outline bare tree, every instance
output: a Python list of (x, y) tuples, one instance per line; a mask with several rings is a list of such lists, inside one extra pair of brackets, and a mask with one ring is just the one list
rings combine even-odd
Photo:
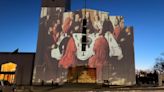
[(161, 53), (160, 56), (155, 59), (156, 62), (154, 66), (154, 70), (159, 72), (160, 73), (164, 73), (164, 53)]

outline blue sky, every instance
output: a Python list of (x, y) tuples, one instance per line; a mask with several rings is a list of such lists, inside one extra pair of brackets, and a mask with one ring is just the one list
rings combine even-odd
[[(164, 0), (87, 0), (87, 8), (96, 9), (105, 11), (110, 12), (110, 15), (120, 15), (124, 16), (125, 20), (125, 25), (130, 25), (134, 26), (135, 52), (135, 60), (136, 68), (139, 69), (147, 69), (152, 67), (155, 62), (155, 58), (159, 56), (161, 54), (160, 53), (164, 52), (164, 43), (163, 39), (164, 35), (164, 8), (163, 3), (164, 5)], [(18, 48), (20, 52), (35, 52), (36, 50), (37, 41), (38, 35), (38, 27), (40, 12), (41, 0), (1, 0), (0, 3), (0, 52), (11, 52)], [(82, 9), (84, 6), (84, 0), (72, 0), (72, 4), (71, 9), (73, 10)]]

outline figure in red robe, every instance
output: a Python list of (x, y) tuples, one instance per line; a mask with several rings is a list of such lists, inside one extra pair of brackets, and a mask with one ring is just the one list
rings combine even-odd
[(99, 37), (96, 39), (94, 44), (93, 51), (95, 52), (95, 56), (94, 54), (90, 59), (89, 57), (88, 66), (91, 68), (96, 68), (96, 72), (97, 82), (98, 82), (102, 81), (102, 77), (103, 67), (108, 60), (109, 54), (109, 46), (107, 41), (104, 36), (107, 30), (102, 30), (102, 25), (101, 25), (99, 16), (96, 12), (94, 16), (95, 16), (94, 24), (95, 30), (93, 31), (97, 32), (99, 33), (97, 33)]
[(96, 39), (93, 50), (94, 50), (95, 54), (95, 55), (90, 58), (88, 64), (90, 68), (96, 68), (96, 72), (97, 80), (99, 81), (100, 80), (101, 82), (102, 78), (102, 73), (103, 67), (106, 63), (108, 61), (109, 53), (109, 46), (107, 41), (104, 36), (100, 36), (100, 37)]
[(65, 20), (63, 24), (63, 28), (62, 26), (63, 30), (63, 32), (69, 34), (71, 34), (72, 28), (73, 16), (75, 15), (71, 12), (70, 11), (69, 15)]
[(118, 38), (121, 32), (124, 28), (124, 22), (123, 17), (119, 16), (121, 17), (119, 19), (116, 15), (116, 21), (114, 30), (113, 34), (116, 40), (118, 40)]
[(76, 47), (73, 37), (71, 37), (68, 42), (66, 49), (66, 51), (64, 55), (59, 62), (59, 67), (62, 67), (66, 69), (70, 67), (70, 66), (74, 66), (76, 64), (77, 58), (75, 54), (77, 49), (76, 48)]

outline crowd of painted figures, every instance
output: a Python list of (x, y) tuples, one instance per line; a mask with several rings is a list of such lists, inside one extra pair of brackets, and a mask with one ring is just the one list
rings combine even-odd
[[(99, 12), (95, 10), (81, 10), (73, 12), (64, 12), (61, 8), (58, 8), (51, 10), (51, 12), (42, 18), (40, 22), (40, 29), (42, 37), (44, 37), (42, 41), (40, 42), (44, 41), (44, 44), (42, 48), (46, 49), (41, 53), (45, 53), (42, 57), (44, 62), (51, 61), (51, 59), (53, 59), (58, 62), (58, 68), (62, 68), (67, 69), (70, 67), (73, 67), (79, 65), (86, 65), (91, 68), (96, 68), (96, 69), (98, 76), (101, 76), (103, 66), (109, 61), (110, 63), (110, 57), (115, 56), (117, 56), (117, 59), (120, 60), (124, 57), (124, 53), (120, 44), (124, 41), (126, 40), (125, 36), (131, 35), (131, 28), (129, 27), (124, 27), (124, 20), (122, 16), (110, 16), (106, 13), (102, 12)], [(82, 32), (82, 28), (83, 20), (85, 17), (87, 21), (87, 40), (86, 51), (82, 51), (81, 48), (82, 44), (81, 39), (83, 34), (80, 32)]]

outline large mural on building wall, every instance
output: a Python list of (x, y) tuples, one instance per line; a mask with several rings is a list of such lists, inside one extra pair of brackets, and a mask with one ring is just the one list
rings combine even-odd
[[(64, 12), (64, 8), (49, 8), (43, 7), (41, 13), (40, 25), (39, 30), (37, 50), (35, 61), (34, 71), (33, 76), (33, 83), (40, 83), (44, 81), (45, 83), (60, 82), (68, 82), (68, 74), (70, 77), (70, 70), (72, 70), (72, 67), (84, 66), (86, 67), (82, 73), (84, 73), (89, 77), (85, 77), (90, 79), (92, 83), (92, 75), (90, 78), (86, 71), (95, 70), (94, 78), (97, 83), (101, 83), (105, 80), (110, 80), (117, 83), (117, 79), (113, 79), (111, 76), (116, 70), (112, 71), (111, 67), (113, 67), (112, 62), (120, 62), (120, 64), (123, 62), (128, 64), (129, 62), (134, 63), (134, 59), (133, 52), (134, 54), (133, 41), (133, 27), (124, 27), (124, 18), (121, 16), (109, 16), (108, 12), (93, 10), (89, 9), (70, 12)], [(85, 51), (82, 50), (82, 36), (85, 35), (87, 39), (86, 44)], [(86, 34), (82, 34), (83, 26), (83, 19), (86, 18), (87, 22), (86, 27), (87, 27)], [(78, 74), (78, 78), (80, 75), (84, 76), (84, 74)], [(133, 67), (132, 70), (131, 72), (135, 72), (134, 71)], [(125, 82), (126, 78), (122, 81)], [(85, 83), (81, 79), (82, 83)], [(86, 83), (90, 81), (85, 81)]]

